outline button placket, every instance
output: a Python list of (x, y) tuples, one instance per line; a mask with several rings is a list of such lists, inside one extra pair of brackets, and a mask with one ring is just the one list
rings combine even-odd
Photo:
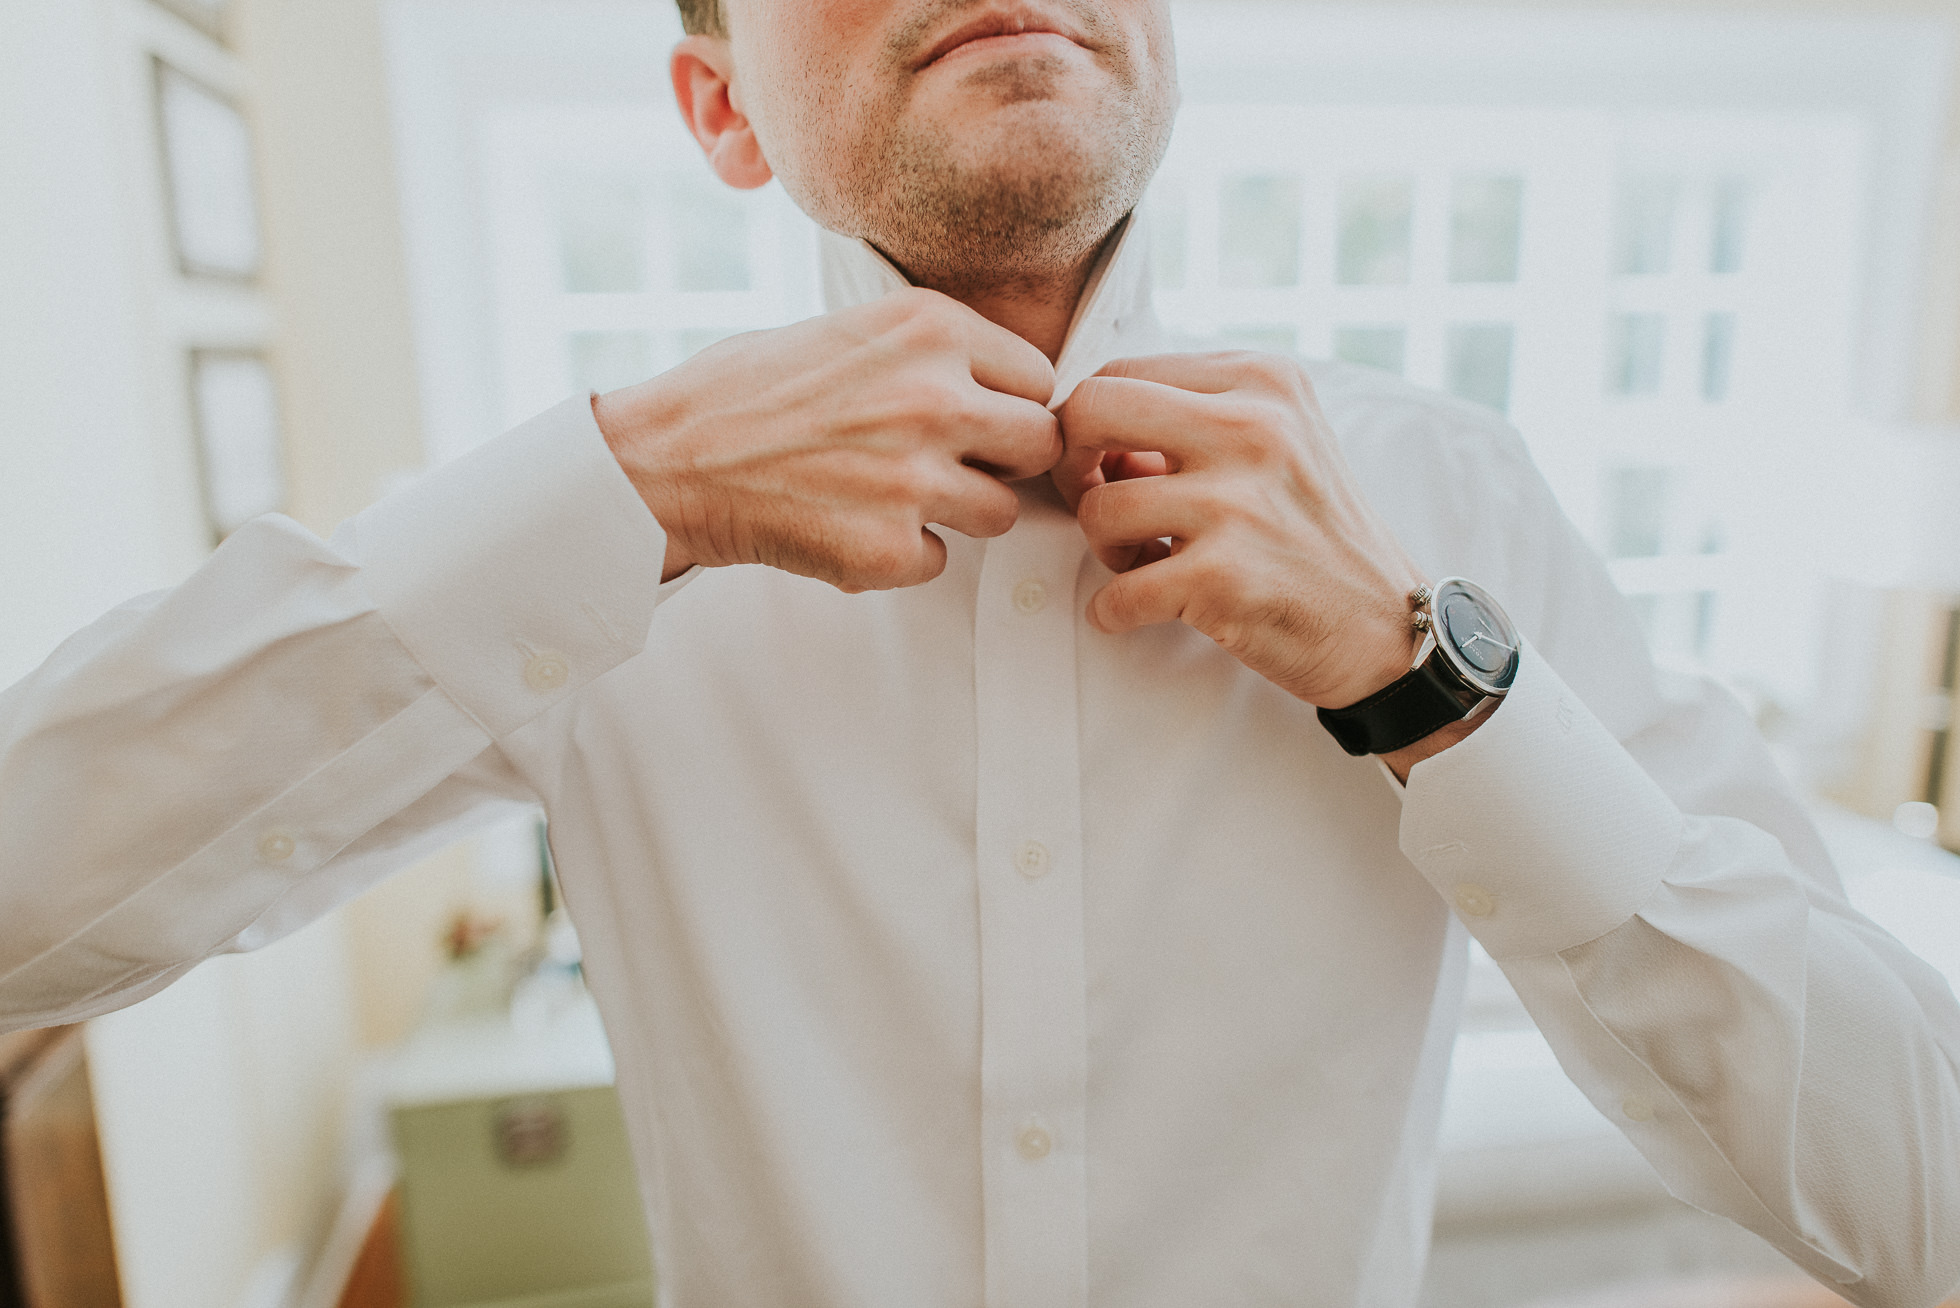
[(1029, 1303), (1084, 1308), (1087, 1282), (1086, 1173), (1081, 1151), (1066, 1144), (1083, 1139), (1086, 1087), (1086, 969), (1083, 951), (1080, 782), (1075, 650), (1076, 616), (1068, 594), (1086, 545), (1067, 512), (1025, 490), (1022, 517), (1013, 531), (987, 543), (975, 603), (975, 674), (978, 754), (976, 826), (981, 979), (982, 1172), (987, 1305), (1003, 1308)]

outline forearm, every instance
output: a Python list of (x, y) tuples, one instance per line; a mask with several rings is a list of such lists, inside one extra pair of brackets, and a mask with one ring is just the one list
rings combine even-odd
[(1940, 978), (1838, 901), (1804, 885), (1774, 839), (1743, 822), (1701, 819), (1692, 822), (1674, 865), (1649, 905), (1614, 932), (1559, 954), (1508, 960), (1502, 965), (1578, 1085), (1637, 1144), (1681, 1198), (1739, 1221), (1856, 1303), (1914, 1308), (1940, 1299), (1960, 1275), (1960, 1255), (1950, 1234), (1960, 1214), (1960, 1085), (1956, 1085), (1954, 1033), (1960, 1020)]
[[(0, 1021), (33, 1020), (74, 999), (137, 984), (154, 970), (208, 955), (247, 928), (270, 902), (387, 813), (385, 789), (348, 784), (356, 775), (415, 784), (417, 741), (443, 740), (422, 791), (486, 746), (486, 738), (400, 646), (362, 588), (354, 561), (282, 519), (248, 524), (183, 587), (124, 606), (69, 640), (34, 674), (0, 698), (0, 962)], [(331, 791), (341, 800), (329, 812), (321, 801)]]
[(1676, 703), (1625, 744), (1614, 740), (1532, 653), (1512, 699), (1470, 740), (1411, 771), (1402, 845), (1505, 970), (1573, 1079), (1649, 1158), (1677, 1195), (1746, 1226), (1857, 1303), (1903, 1307), (1934, 1302), (1960, 1274), (1960, 1249), (1947, 1234), (1960, 1216), (1960, 1015), (1940, 978), (1846, 906), (1809, 824), (1739, 711), (1716, 691)]
[(481, 804), (523, 793), (522, 784), (499, 767), (494, 743), (642, 648), (655, 598), (660, 535), (590, 427), (555, 411), (367, 511), (328, 543), (277, 517), (247, 525), (180, 588), (123, 607), (68, 641), (35, 673), (0, 698), (0, 1024), (21, 1025), (113, 1005), (214, 952), (262, 944), (348, 896)]

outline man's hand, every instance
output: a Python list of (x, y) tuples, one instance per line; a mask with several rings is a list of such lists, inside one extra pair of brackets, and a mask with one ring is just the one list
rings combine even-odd
[(1417, 648), (1407, 596), (1424, 579), (1357, 488), (1300, 366), (1275, 355), (1225, 353), (1116, 360), (1077, 388), (1060, 412), (1067, 452), (1053, 474), (1101, 562), (1119, 574), (1092, 598), (1087, 616), (1103, 632), (1123, 632), (1151, 623), (1181, 620), (1209, 637), (1248, 666), (1311, 705), (1340, 709), (1406, 674)]
[(1004, 534), (1016, 520), (1019, 499), (1004, 482), (1048, 471), (1062, 453), (1057, 421), (1045, 407), (1055, 385), (1054, 369), (1038, 349), (956, 301), (928, 290), (908, 290), (853, 309), (721, 342), (659, 378), (596, 398), (593, 413), (609, 445), (667, 535), (666, 578), (694, 566), (761, 563), (829, 582), (848, 592), (912, 586), (935, 578), (945, 567), (946, 547), (929, 522), (978, 538)]

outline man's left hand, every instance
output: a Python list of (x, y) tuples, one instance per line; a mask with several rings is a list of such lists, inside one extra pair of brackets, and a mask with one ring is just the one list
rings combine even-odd
[(1099, 630), (1114, 633), (1180, 619), (1293, 695), (1318, 707), (1345, 708), (1406, 674), (1418, 647), (1408, 597), (1425, 579), (1357, 487), (1301, 366), (1279, 356), (1236, 352), (1153, 356), (1115, 361), (1079, 385), (1059, 412), (1066, 453), (1052, 474), (1100, 561), (1119, 574), (1092, 598), (1087, 616)]

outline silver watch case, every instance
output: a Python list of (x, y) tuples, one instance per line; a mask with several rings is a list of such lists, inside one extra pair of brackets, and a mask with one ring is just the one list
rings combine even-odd
[[(1496, 699), (1508, 694), (1518, 671), (1522, 640), (1508, 615), (1488, 591), (1462, 577), (1447, 577), (1435, 583), (1424, 611), (1430, 616), (1430, 628), (1414, 665), (1435, 659), (1447, 673), (1481, 698)], [(1499, 661), (1466, 653), (1461, 644), (1466, 641), (1475, 644), (1500, 644), (1507, 652)], [(1465, 629), (1475, 624), (1476, 632)], [(1451, 628), (1454, 614), (1456, 629)]]

